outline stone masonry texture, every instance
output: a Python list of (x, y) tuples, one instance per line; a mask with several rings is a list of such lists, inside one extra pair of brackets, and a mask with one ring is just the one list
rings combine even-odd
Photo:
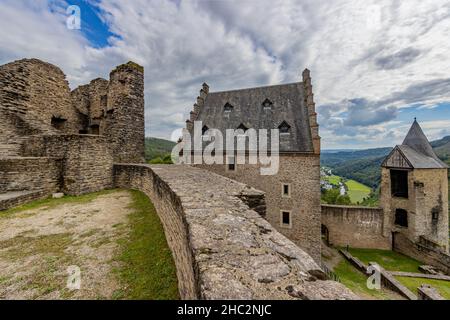
[[(115, 165), (115, 187), (138, 189), (147, 194), (154, 203), (164, 227), (167, 239), (176, 263), (181, 295), (183, 299), (349, 299), (358, 298), (342, 285), (336, 282), (323, 280), (325, 276), (311, 257), (275, 229), (246, 203), (242, 199), (253, 198), (252, 205), (259, 207), (264, 201), (264, 193), (235, 181), (201, 169), (185, 166)], [(261, 201), (254, 201), (259, 197)]]
[(111, 81), (99, 78), (77, 88), (71, 92), (65, 75), (57, 66), (35, 59), (24, 59), (0, 66), (0, 192), (33, 191), (41, 191), (48, 194), (55, 192), (77, 195), (112, 187), (113, 162), (139, 163), (144, 161), (144, 103), (143, 68), (132, 62), (119, 66), (111, 73)]
[(326, 228), (325, 231), (329, 244), (335, 246), (347, 246), (360, 248), (379, 249), (391, 249), (390, 237), (383, 237), (383, 219), (384, 217), (382, 208), (376, 208), (348, 206), (322, 205), (322, 225)]
[[(317, 261), (321, 261), (321, 239), (320, 235), (321, 229), (320, 184), (320, 160), (318, 155), (297, 155), (280, 155), (279, 171), (276, 175), (262, 176), (259, 165), (236, 165), (236, 171), (228, 171), (226, 165), (201, 165), (200, 167), (249, 185), (265, 192), (266, 196), (267, 211), (265, 217), (269, 223), (313, 257)], [(286, 227), (281, 224), (281, 211), (287, 211), (291, 213), (292, 226)], [(287, 197), (282, 197), (282, 189), (284, 184), (289, 184), (291, 195)]]

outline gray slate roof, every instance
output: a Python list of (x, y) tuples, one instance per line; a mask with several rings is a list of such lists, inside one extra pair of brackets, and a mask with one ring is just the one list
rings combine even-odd
[[(205, 103), (198, 116), (196, 121), (201, 121), (210, 129), (219, 129), (225, 136), (225, 130), (230, 129), (237, 129), (242, 123), (246, 128), (261, 129), (277, 129), (285, 121), (290, 127), (290, 135), (280, 135), (280, 151), (285, 152), (313, 152), (313, 146), (309, 121), (308, 110), (304, 102), (304, 87), (302, 82), (296, 83), (220, 92), (212, 92), (208, 94)], [(268, 98), (273, 104), (272, 108), (268, 110), (263, 107), (263, 104)], [(234, 109), (230, 112), (225, 112), (224, 107), (227, 103), (231, 104)]]
[(432, 157), (430, 157), (418, 152), (412, 148), (406, 145), (400, 145), (398, 147), (406, 158), (411, 164), (413, 168), (422, 169), (445, 168), (449, 167), (439, 159)]
[(431, 169), (448, 168), (447, 164), (440, 160), (433, 150), (433, 149), (418, 122), (415, 120), (406, 137), (402, 145), (395, 147), (398, 148), (413, 168), (420, 169)]

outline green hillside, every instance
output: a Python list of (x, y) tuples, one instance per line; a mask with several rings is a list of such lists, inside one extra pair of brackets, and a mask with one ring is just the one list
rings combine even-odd
[[(332, 169), (334, 174), (348, 179), (352, 179), (375, 189), (379, 187), (381, 176), (381, 171), (380, 167), (382, 162), (392, 149), (393, 148), (376, 148), (378, 149), (373, 149), (350, 151), (342, 151), (330, 153), (326, 152), (322, 153), (321, 160), (321, 164)], [(437, 155), (444, 161), (450, 164), (450, 136), (449, 136), (431, 143)]]
[(381, 179), (380, 168), (382, 162), (387, 155), (391, 152), (392, 148), (380, 148), (374, 149), (352, 151), (342, 151), (334, 153), (322, 153), (321, 160), (322, 165), (331, 168), (334, 174), (340, 176), (357, 181), (372, 188), (376, 188), (379, 184)]
[(157, 158), (159, 158), (163, 159), (169, 155), (176, 144), (174, 142), (162, 139), (156, 138), (145, 138), (145, 157), (147, 161), (153, 160)]

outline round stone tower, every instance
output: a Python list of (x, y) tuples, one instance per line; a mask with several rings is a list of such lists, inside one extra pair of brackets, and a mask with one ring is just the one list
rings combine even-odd
[(145, 127), (144, 106), (144, 68), (132, 62), (128, 63), (121, 65), (111, 72), (107, 101), (106, 115), (105, 113), (106, 123), (104, 133), (110, 143), (115, 163), (139, 163), (144, 162)]

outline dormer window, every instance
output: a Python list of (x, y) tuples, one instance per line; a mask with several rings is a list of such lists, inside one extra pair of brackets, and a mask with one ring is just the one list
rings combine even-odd
[(287, 135), (285, 134), (290, 134), (290, 132), (291, 126), (285, 121), (283, 121), (283, 122), (278, 128), (280, 132), (280, 134), (282, 134)]
[(209, 128), (205, 125), (202, 129), (202, 134), (203, 136), (206, 135), (207, 131), (208, 133)]
[(238, 128), (236, 129), (238, 130), (242, 130), (244, 132), (248, 131), (248, 129), (244, 124), (240, 124)]
[(224, 112), (228, 113), (232, 112), (234, 108), (230, 103), (226, 103), (224, 107)]
[(269, 99), (266, 99), (262, 104), (262, 105), (265, 111), (266, 110), (271, 110), (273, 106), (272, 100), (271, 102)]

